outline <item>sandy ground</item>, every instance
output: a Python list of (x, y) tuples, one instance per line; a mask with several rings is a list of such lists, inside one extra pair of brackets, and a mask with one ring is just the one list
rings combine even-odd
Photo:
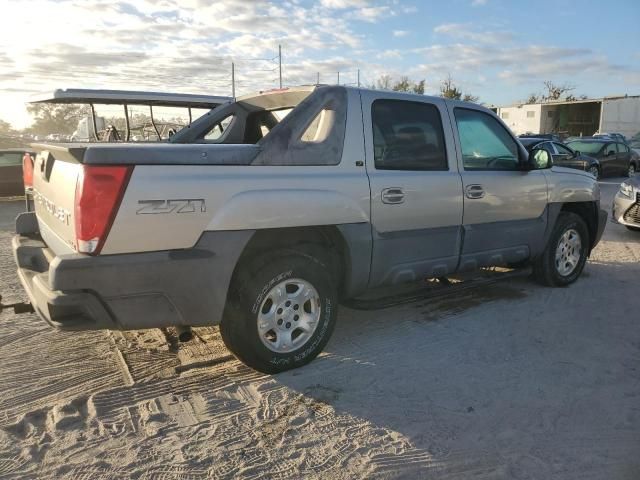
[[(102, 332), (75, 334), (55, 332), (33, 315), (0, 314), (0, 478), (148, 479), (261, 478), (320, 478), (639, 479), (640, 467), (640, 235), (609, 223), (603, 241), (596, 249), (580, 281), (566, 289), (547, 289), (521, 277), (464, 293), (452, 299), (420, 301), (375, 311), (341, 309), (336, 330), (324, 354), (307, 367), (275, 376), (256, 374), (228, 355), (216, 329), (199, 329), (196, 341), (177, 348), (173, 338), (157, 330), (121, 333)], [(0, 284), (5, 300), (22, 299), (10, 251), (12, 217), (22, 208), (19, 202), (0, 202)], [(603, 203), (609, 206), (619, 180), (602, 181)]]

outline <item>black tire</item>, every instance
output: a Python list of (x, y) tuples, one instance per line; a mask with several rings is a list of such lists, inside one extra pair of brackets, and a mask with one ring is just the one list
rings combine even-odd
[[(533, 262), (533, 267), (534, 276), (537, 281), (544, 285), (551, 286), (566, 286), (576, 281), (582, 272), (587, 259), (590, 242), (588, 230), (584, 220), (579, 216), (570, 212), (561, 212), (558, 218), (544, 251), (542, 255)], [(579, 234), (581, 243), (580, 254), (579, 260), (574, 269), (567, 275), (562, 275), (558, 270), (555, 259), (556, 250), (562, 237), (569, 229), (573, 229)]]
[[(272, 374), (299, 367), (310, 362), (323, 350), (333, 331), (337, 317), (338, 295), (327, 262), (315, 255), (297, 251), (288, 250), (266, 253), (240, 266), (241, 271), (234, 275), (222, 322), (220, 326), (221, 335), (226, 346), (237, 358), (250, 367), (261, 372)], [(286, 353), (282, 353), (271, 350), (264, 344), (258, 329), (258, 314), (272, 288), (288, 279), (301, 279), (312, 285), (318, 294), (320, 312), (317, 326), (310, 337), (296, 349)]]
[(600, 169), (596, 166), (591, 166), (593, 167), (589, 167), (588, 172), (595, 176), (596, 180), (599, 180), (600, 178)]
[(636, 167), (634, 164), (630, 164), (626, 173), (627, 177), (631, 178), (631, 177), (635, 176), (637, 169), (636, 171)]

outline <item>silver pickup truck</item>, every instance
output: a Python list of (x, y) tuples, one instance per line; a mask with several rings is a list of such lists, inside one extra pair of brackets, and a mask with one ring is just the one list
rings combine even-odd
[(51, 325), (64, 330), (131, 329), (219, 325), (226, 345), (244, 363), (263, 372), (277, 372), (304, 365), (320, 353), (332, 334), (340, 301), (359, 296), (369, 289), (490, 266), (532, 263), (536, 279), (549, 286), (565, 286), (575, 281), (604, 229), (607, 214), (600, 208), (598, 184), (590, 174), (553, 166), (546, 150), (527, 151), (494, 113), (478, 105), (425, 96), (333, 86), (319, 86), (270, 91), (223, 104), (174, 135), (168, 144), (135, 144), (39, 145), (33, 171), (34, 211), (18, 216), (13, 246), (19, 277), (36, 312)]

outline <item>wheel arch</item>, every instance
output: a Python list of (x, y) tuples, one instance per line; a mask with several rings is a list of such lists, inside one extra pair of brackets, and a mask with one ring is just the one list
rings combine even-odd
[(589, 234), (589, 254), (590, 254), (595, 242), (597, 236), (598, 226), (598, 207), (597, 202), (594, 201), (590, 202), (569, 202), (562, 204), (560, 212), (568, 212), (573, 213), (581, 217), (586, 224)]
[(358, 224), (330, 225), (276, 228), (256, 230), (245, 246), (237, 262), (232, 278), (236, 276), (246, 265), (257, 257), (270, 251), (288, 249), (324, 256), (332, 275), (336, 280), (339, 294), (341, 298), (353, 296), (363, 291), (368, 283), (371, 253), (371, 235), (370, 224), (366, 223)]

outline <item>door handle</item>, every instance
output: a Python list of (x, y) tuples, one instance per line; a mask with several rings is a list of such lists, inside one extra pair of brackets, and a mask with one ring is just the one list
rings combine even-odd
[(469, 199), (479, 199), (485, 197), (485, 192), (483, 186), (478, 184), (473, 184), (465, 186), (465, 196)]
[(388, 204), (399, 204), (404, 203), (404, 199), (405, 195), (402, 189), (397, 187), (392, 187), (390, 188), (386, 188), (382, 190), (381, 198), (383, 203)]

